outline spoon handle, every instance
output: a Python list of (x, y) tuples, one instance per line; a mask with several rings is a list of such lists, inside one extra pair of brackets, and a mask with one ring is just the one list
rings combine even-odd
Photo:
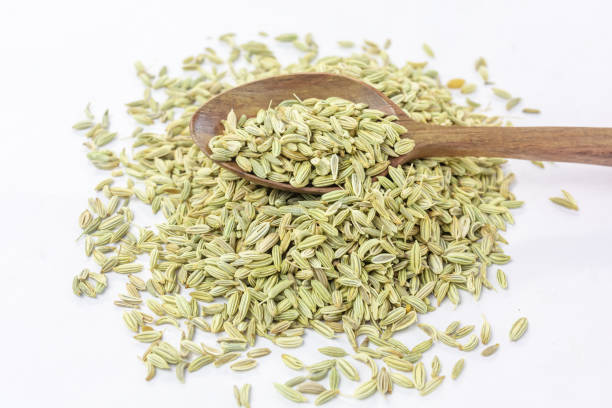
[(420, 157), (445, 156), (471, 156), (511, 158), (552, 161), (585, 163), (612, 166), (612, 128), (566, 127), (464, 127), (458, 126), (448, 127), (423, 125), (410, 128), (408, 137), (413, 137), (417, 143), (416, 149)]

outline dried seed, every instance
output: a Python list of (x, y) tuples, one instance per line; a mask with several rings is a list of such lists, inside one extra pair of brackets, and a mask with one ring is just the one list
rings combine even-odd
[(335, 366), (331, 368), (329, 376), (329, 383), (330, 389), (338, 389), (340, 381), (340, 377), (336, 367)]
[(489, 342), (491, 337), (491, 327), (489, 323), (483, 315), (483, 323), (481, 328), (480, 337), (481, 343), (486, 346)]
[(326, 371), (335, 366), (337, 362), (337, 360), (333, 359), (327, 359), (329, 360), (324, 360), (314, 364), (308, 367), (308, 369), (312, 372), (321, 371), (319, 370), (324, 370)]
[(247, 352), (247, 357), (252, 358), (259, 358), (267, 355), (271, 353), (271, 350), (268, 348), (255, 348), (257, 349), (252, 349)]
[(351, 365), (348, 361), (343, 358), (338, 358), (336, 361), (339, 369), (347, 378), (353, 381), (359, 381), (360, 377), (358, 372), (353, 365)]
[(475, 349), (478, 345), (479, 344), (479, 340), (477, 336), (476, 335), (472, 335), (466, 343), (465, 345), (461, 345), (460, 344), (459, 349), (463, 351), (471, 351)]
[(481, 355), (485, 356), (489, 356), (493, 354), (498, 350), (499, 346), (499, 344), (495, 344), (486, 348), (482, 351)]
[(456, 330), (453, 334), (452, 336), (456, 339), (460, 339), (466, 336), (472, 332), (476, 326), (472, 325), (468, 325), (470, 326), (465, 326)]
[(312, 371), (308, 377), (309, 380), (314, 381), (319, 381), (325, 378), (330, 370), (328, 369), (330, 368), (326, 368), (324, 369), (323, 369)]
[(461, 87), (461, 93), (464, 94), (470, 94), (476, 91), (477, 87), (476, 84), (470, 83), (466, 84)]
[(278, 383), (274, 383), (274, 386), (280, 394), (291, 401), (298, 403), (307, 402), (306, 397), (299, 392), (283, 384)]
[(141, 342), (146, 343), (151, 343), (161, 339), (162, 337), (162, 333), (158, 331), (147, 331), (142, 333), (141, 333), (134, 336), (135, 339)]
[(461, 323), (462, 322), (456, 321), (452, 321), (447, 327), (445, 331), (446, 334), (449, 335), (453, 335), (458, 328), (460, 327)]
[(459, 359), (455, 364), (452, 371), (452, 375), (451, 376), (453, 380), (456, 380), (459, 376), (463, 370), (465, 362), (465, 360), (463, 359)]
[(233, 387), (233, 393), (237, 403), (239, 407), (242, 407), (243, 405), (241, 399), (240, 392), (239, 388), (235, 385)]
[(84, 120), (86, 121), (82, 121), (75, 123), (72, 127), (73, 129), (78, 130), (83, 130), (91, 128), (94, 124), (93, 122), (89, 120)]
[(319, 352), (325, 355), (332, 357), (343, 357), (347, 355), (346, 351), (339, 347), (330, 346), (326, 347), (322, 347), (318, 349)]
[(510, 111), (511, 110), (517, 105), (520, 103), (521, 99), (521, 98), (516, 97), (509, 100), (506, 105), (506, 110)]
[(561, 190), (564, 196), (564, 198), (553, 197), (549, 199), (552, 201), (552, 202), (567, 208), (570, 209), (577, 211), (579, 210), (579, 208), (575, 200), (571, 194), (564, 190)]
[(187, 369), (190, 372), (194, 372), (198, 370), (204, 366), (209, 364), (213, 362), (215, 358), (211, 355), (206, 354), (198, 357), (193, 360), (188, 364)]
[(284, 362), (286, 366), (294, 370), (300, 370), (304, 368), (304, 365), (301, 360), (300, 360), (296, 357), (286, 354), (282, 354), (281, 357), (282, 361)]
[(503, 99), (507, 99), (508, 100), (512, 98), (512, 95), (508, 92), (502, 89), (496, 88), (492, 88), (493, 93), (497, 96)]
[(498, 269), (497, 274), (497, 279), (498, 283), (502, 289), (507, 289), (508, 286), (506, 274), (500, 269)]
[(466, 98), (466, 102), (469, 106), (473, 108), (477, 108), (481, 106), (481, 104), (477, 102), (470, 99), (471, 98)]
[(234, 360), (240, 357), (241, 353), (239, 352), (229, 352), (220, 356), (214, 361), (214, 365), (217, 367), (221, 367), (221, 366)]
[(441, 365), (438, 357), (436, 355), (432, 361), (432, 369), (431, 376), (433, 377), (437, 377), (439, 374), (441, 369)]
[(326, 388), (319, 384), (320, 383), (312, 382), (306, 382), (302, 383), (296, 387), (297, 391), (307, 394), (314, 394), (316, 395), (326, 391)]
[(423, 396), (427, 395), (432, 392), (442, 383), (445, 378), (444, 376), (440, 376), (442, 377), (437, 377), (433, 378), (426, 383), (419, 393), (422, 397)]
[(185, 383), (185, 376), (184, 378), (185, 372), (186, 367), (187, 369), (187, 363), (182, 361), (176, 365), (175, 369), (175, 373), (177, 378), (181, 383)]
[(425, 385), (426, 379), (425, 365), (421, 362), (419, 362), (414, 366), (413, 377), (413, 381), (415, 385), (415, 386), (418, 390), (422, 390)]
[(147, 370), (147, 374), (145, 378), (146, 381), (150, 381), (155, 375), (156, 374), (156, 370), (155, 366), (151, 363), (147, 361), (145, 363)]
[(394, 372), (393, 371), (390, 375), (391, 381), (395, 384), (405, 388), (414, 388), (415, 386), (412, 380), (408, 377), (402, 374)]
[(433, 51), (429, 45), (425, 43), (422, 46), (422, 47), (425, 52), (429, 57), (434, 58), (435, 56)]
[(335, 389), (331, 389), (333, 390), (327, 390), (323, 392), (316, 398), (314, 402), (316, 406), (318, 406), (326, 403), (333, 399), (338, 395), (339, 395), (339, 390)]
[(378, 373), (376, 378), (377, 384), (377, 388), (380, 393), (384, 395), (392, 392), (392, 383), (389, 374), (384, 366)]
[(408, 372), (412, 371), (413, 370), (413, 366), (410, 362), (397, 357), (392, 356), (388, 356), (383, 358), (383, 360), (388, 366), (397, 370)]
[(367, 398), (376, 392), (377, 386), (376, 379), (370, 379), (357, 387), (353, 393), (353, 397), (357, 399), (363, 399)]
[(289, 387), (292, 387), (302, 383), (308, 379), (307, 377), (303, 376), (297, 376), (299, 377), (295, 377), (285, 382), (284, 384)]
[(291, 42), (295, 41), (298, 37), (297, 34), (289, 33), (285, 34), (282, 34), (275, 37), (275, 40), (282, 42)]
[(509, 336), (511, 341), (516, 341), (520, 339), (526, 331), (528, 326), (528, 322), (527, 318), (523, 317), (521, 317), (514, 323), (510, 331), (510, 335)]
[(290, 336), (286, 337), (278, 337), (274, 339), (275, 344), (281, 347), (286, 348), (295, 348), (300, 346), (303, 344), (303, 340), (301, 337), (297, 336)]
[(147, 361), (149, 362), (156, 367), (162, 369), (168, 369), (169, 367), (168, 363), (161, 357), (159, 355), (153, 354), (149, 354), (147, 357)]
[(247, 371), (252, 369), (256, 367), (257, 365), (257, 361), (253, 359), (244, 359), (237, 361), (237, 362), (230, 365), (230, 368), (235, 371)]
[(411, 350), (412, 352), (421, 354), (424, 353), (432, 347), (433, 343), (433, 339), (431, 338), (429, 339), (424, 341), (418, 344)]
[(250, 397), (251, 385), (249, 384), (245, 384), (240, 390), (240, 395), (239, 393), (240, 399), (240, 405), (246, 408), (250, 408)]
[(448, 81), (446, 86), (449, 88), (454, 89), (459, 89), (463, 87), (465, 83), (465, 79), (455, 78)]

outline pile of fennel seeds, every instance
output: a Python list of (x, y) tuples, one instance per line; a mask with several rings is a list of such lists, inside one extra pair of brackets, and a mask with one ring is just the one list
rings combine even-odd
[[(87, 135), (88, 157), (97, 168), (111, 171), (111, 177), (95, 186), (100, 194), (78, 218), (85, 240), (85, 252), (100, 266), (98, 271), (85, 270), (73, 279), (73, 292), (94, 297), (105, 290), (108, 273), (128, 274), (126, 292), (114, 303), (127, 309), (122, 318), (140, 342), (151, 343), (142, 357), (150, 380), (158, 369), (175, 368), (178, 379), (209, 364), (237, 364), (238, 369), (252, 368), (254, 358), (243, 353), (262, 336), (282, 347), (300, 347), (305, 327), (331, 338), (343, 332), (355, 350), (367, 340), (380, 339), (384, 351), (404, 360), (420, 358), (425, 349), (403, 345), (392, 338), (394, 332), (414, 327), (419, 314), (430, 312), (443, 301), (460, 304), (462, 292), (479, 298), (482, 288), (493, 288), (487, 277), (487, 266), (510, 261), (499, 246), (506, 223), (513, 221), (509, 210), (520, 205), (508, 188), (514, 176), (502, 173), (503, 160), (483, 158), (438, 158), (416, 161), (372, 182), (369, 176), (356, 188), (348, 182), (344, 190), (321, 197), (298, 195), (257, 187), (217, 167), (191, 142), (188, 126), (190, 117), (201, 104), (233, 85), (276, 74), (311, 71), (332, 72), (359, 78), (385, 93), (415, 120), (443, 125), (498, 125), (500, 121), (453, 103), (449, 90), (440, 84), (436, 73), (423, 63), (406, 62), (401, 68), (392, 64), (384, 51), (372, 43), (365, 43), (364, 52), (347, 57), (329, 56), (317, 59), (317, 47), (310, 37), (303, 39), (303, 54), (297, 62), (283, 67), (265, 44), (254, 41), (235, 45), (233, 37), (223, 36), (230, 47), (229, 60), (208, 49), (183, 61), (185, 76), (171, 77), (165, 67), (154, 75), (137, 63), (137, 74), (146, 87), (142, 98), (128, 103), (128, 111), (141, 126), (134, 131), (133, 155), (106, 149), (113, 138), (106, 114), (99, 123), (92, 116), (75, 126)], [(140, 200), (162, 215), (156, 232), (133, 226), (134, 215), (128, 206), (130, 200)], [(203, 345), (192, 340), (198, 330), (220, 333), (218, 346)], [(181, 344), (173, 345), (163, 340), (162, 325), (175, 325), (181, 332)], [(160, 123), (166, 127), (162, 134), (142, 127)], [(232, 64), (244, 56), (249, 68), (232, 68)], [(449, 338), (429, 330), (431, 337), (454, 345)], [(139, 264), (138, 255), (149, 254), (149, 265)], [(380, 389), (389, 390), (384, 375)]]

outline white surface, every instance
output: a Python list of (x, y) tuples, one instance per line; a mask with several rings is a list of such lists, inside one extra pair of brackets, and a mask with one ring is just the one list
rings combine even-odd
[[(206, 39), (230, 31), (239, 32), (241, 40), (255, 38), (259, 29), (272, 33), (313, 31), (323, 53), (334, 51), (335, 40), (367, 38), (380, 42), (392, 37), (391, 55), (396, 63), (425, 59), (420, 46), (426, 40), (438, 55), (432, 63), (444, 80), (457, 76), (476, 80), (472, 64), (479, 55), (487, 57), (493, 82), (524, 98), (525, 104), (543, 109), (539, 117), (511, 118), (518, 125), (611, 125), (612, 56), (609, 2), (513, 1), (407, 2), (309, 1), (307, 6), (290, 1), (249, 3), (245, 1), (193, 2), (148, 1), (109, 1), (93, 4), (82, 1), (5, 1), (0, 6), (0, 46), (2, 81), (0, 104), (0, 146), (4, 154), (0, 164), (0, 207), (3, 214), (0, 265), (2, 276), (0, 406), (23, 407), (234, 406), (231, 385), (251, 382), (253, 407), (280, 406), (286, 402), (272, 389), (271, 381), (284, 381), (295, 374), (280, 363), (278, 349), (253, 372), (237, 374), (227, 368), (200, 370), (183, 385), (175, 381), (172, 373), (161, 373), (150, 383), (144, 381), (144, 367), (136, 358), (145, 348), (131, 339), (112, 300), (123, 287), (124, 277), (110, 276), (110, 289), (98, 300), (76, 298), (70, 291), (71, 279), (86, 263), (75, 220), (104, 174), (87, 163), (81, 137), (70, 130), (72, 123), (82, 118), (84, 104), (91, 100), (97, 114), (110, 107), (112, 126), (126, 136), (133, 126), (121, 104), (138, 97), (142, 91), (131, 64), (138, 58), (154, 69), (165, 63), (176, 73), (182, 58), (207, 46)], [(373, 397), (366, 403), (340, 397), (333, 406), (396, 406), (448, 407), (469, 402), (473, 407), (576, 406), (604, 407), (612, 405), (609, 342), (611, 335), (609, 294), (612, 287), (611, 245), (612, 221), (612, 168), (555, 163), (541, 170), (526, 162), (513, 161), (506, 167), (518, 176), (513, 192), (528, 204), (514, 213), (517, 223), (506, 233), (513, 262), (503, 268), (509, 276), (509, 291), (486, 292), (478, 304), (465, 296), (457, 312), (446, 306), (422, 320), (441, 326), (455, 319), (479, 325), (483, 311), (493, 325), (494, 341), (502, 344), (499, 352), (487, 360), (474, 353), (464, 355), (441, 346), (426, 355), (427, 364), (438, 353), (446, 375), (458, 357), (466, 357), (466, 369), (458, 382), (448, 380), (433, 395), (422, 399), (414, 391), (397, 388), (391, 398)], [(578, 214), (554, 205), (547, 200), (563, 188), (573, 193), (582, 208)], [(529, 332), (515, 345), (506, 341), (510, 324), (521, 315), (529, 316)], [(312, 363), (317, 356), (315, 348), (326, 342), (309, 333), (306, 347), (296, 352)], [(413, 345), (425, 337), (414, 329), (400, 338)], [(348, 393), (355, 387), (343, 378), (341, 389)], [(487, 101), (486, 92), (474, 98)]]

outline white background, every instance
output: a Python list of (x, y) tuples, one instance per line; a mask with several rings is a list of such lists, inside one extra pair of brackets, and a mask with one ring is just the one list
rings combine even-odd
[[(184, 385), (174, 380), (173, 373), (160, 373), (152, 382), (144, 382), (144, 367), (137, 357), (145, 348), (135, 342), (121, 320), (121, 311), (111, 303), (124, 285), (124, 276), (110, 276), (110, 289), (97, 300), (77, 298), (70, 291), (71, 278), (86, 264), (82, 242), (76, 243), (78, 214), (84, 209), (96, 183), (106, 175), (88, 164), (81, 137), (70, 130), (89, 100), (98, 115), (108, 106), (112, 125), (125, 138), (135, 125), (126, 115), (123, 103), (140, 97), (142, 90), (131, 65), (137, 58), (156, 71), (165, 62), (177, 74), (183, 57), (198, 53), (218, 35), (230, 31), (240, 33), (239, 40), (257, 39), (260, 29), (273, 34), (312, 31), (324, 55), (336, 51), (336, 39), (394, 40), (390, 53), (395, 63), (426, 58), (420, 45), (427, 41), (437, 53), (431, 67), (438, 69), (443, 80), (458, 76), (479, 82), (472, 65), (479, 55), (487, 57), (492, 80), (544, 112), (536, 117), (524, 117), (517, 108), (510, 117), (516, 125), (561, 125), (612, 126), (612, 49), (611, 6), (605, 1), (418, 1), (271, 1), (104, 1), (4, 1), (0, 7), (0, 150), (0, 207), (2, 211), (0, 242), (0, 323), (0, 406), (124, 407), (131, 406), (234, 406), (231, 385), (253, 383), (252, 406), (280, 406), (285, 403), (270, 384), (295, 375), (281, 364), (277, 348), (256, 370), (242, 374), (210, 367), (190, 376)], [(386, 399), (377, 394), (366, 403), (340, 397), (333, 406), (455, 406), (469, 403), (474, 407), (561, 406), (611, 406), (610, 307), (612, 231), (612, 168), (569, 164), (547, 164), (544, 171), (527, 162), (513, 161), (506, 168), (516, 174), (515, 194), (527, 204), (514, 213), (517, 223), (506, 233), (513, 262), (503, 268), (509, 276), (509, 291), (486, 292), (478, 304), (466, 296), (456, 312), (448, 305), (422, 319), (442, 327), (456, 319), (479, 325), (484, 312), (493, 326), (493, 341), (502, 343), (499, 352), (487, 360), (475, 352), (466, 355), (437, 344), (425, 357), (426, 364), (438, 353), (446, 375), (458, 357), (466, 357), (466, 369), (458, 381), (447, 380), (434, 394), (422, 399), (415, 391), (398, 388)], [(506, 338), (511, 323), (522, 314), (530, 318), (529, 330), (521, 342), (510, 344)], [(572, 212), (548, 202), (548, 197), (560, 194), (561, 187), (570, 191), (580, 203), (580, 213)], [(317, 362), (316, 346), (335, 343), (308, 333), (305, 347), (296, 351), (306, 362)], [(400, 338), (412, 346), (425, 338), (418, 330), (410, 330)], [(500, 103), (483, 90), (473, 98), (500, 107)], [(281, 46), (283, 61), (296, 59), (289, 46)], [(341, 390), (349, 394), (355, 386), (343, 378)], [(138, 212), (136, 223), (150, 222)]]

